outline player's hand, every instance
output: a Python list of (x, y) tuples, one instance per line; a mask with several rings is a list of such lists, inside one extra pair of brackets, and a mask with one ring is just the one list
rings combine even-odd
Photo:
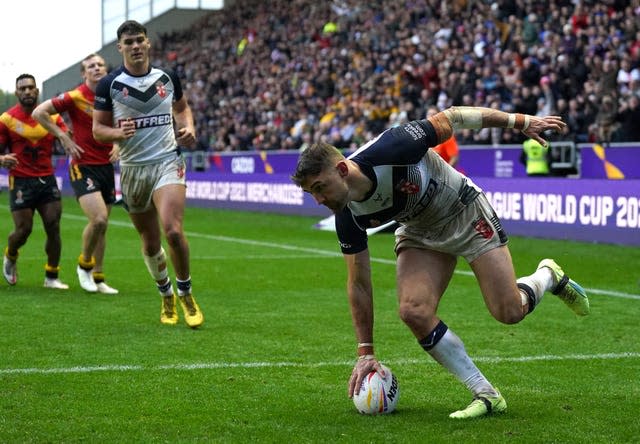
[(134, 136), (136, 132), (136, 128), (135, 121), (131, 118), (125, 119), (127, 120), (122, 121), (120, 125), (120, 129), (122, 133), (121, 139), (128, 139)]
[(187, 147), (191, 147), (195, 146), (196, 139), (195, 136), (195, 130), (191, 127), (184, 127), (178, 129), (176, 136), (176, 141), (179, 146)]
[(119, 145), (116, 143), (114, 143), (112, 148), (110, 152), (109, 153), (109, 159), (111, 163), (114, 163), (118, 161), (120, 156), (119, 155)]
[(374, 370), (378, 372), (383, 377), (387, 376), (377, 360), (373, 355), (366, 355), (358, 359), (353, 369), (351, 376), (349, 380), (348, 393), (349, 398), (351, 398), (356, 394), (358, 394), (363, 380), (370, 372)]
[(84, 149), (71, 140), (66, 134), (64, 138), (59, 138), (63, 146), (65, 153), (78, 160), (83, 152), (84, 154)]
[(11, 153), (4, 155), (0, 156), (0, 166), (9, 169), (11, 169), (18, 165), (18, 160), (15, 153)]
[(529, 125), (527, 129), (522, 131), (524, 135), (537, 141), (547, 147), (547, 143), (539, 134), (545, 131), (549, 130), (557, 132), (561, 132), (567, 125), (560, 116), (550, 116), (540, 117), (529, 115)]

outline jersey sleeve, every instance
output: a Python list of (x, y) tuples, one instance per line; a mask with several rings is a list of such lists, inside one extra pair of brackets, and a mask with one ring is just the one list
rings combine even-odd
[(410, 164), (417, 163), (426, 153), (429, 148), (437, 145), (437, 136), (434, 128), (431, 123), (426, 120), (415, 120), (396, 127), (391, 128), (382, 133), (380, 136), (364, 146), (353, 154), (350, 158), (357, 157), (366, 161), (372, 165), (391, 165)]
[(61, 113), (67, 111), (74, 106), (73, 100), (68, 92), (65, 92), (51, 99), (51, 103), (58, 113)]
[(180, 100), (183, 96), (183, 91), (180, 79), (173, 70), (169, 69), (163, 69), (169, 76), (174, 86), (173, 97), (173, 102)]
[(368, 246), (368, 237), (366, 231), (362, 229), (356, 224), (350, 209), (347, 207), (335, 216), (335, 226), (341, 250), (343, 254), (355, 254), (365, 250)]
[(108, 75), (101, 79), (96, 88), (94, 106), (95, 110), (106, 111), (112, 112), (113, 105), (110, 93), (111, 83), (111, 77), (112, 76)]

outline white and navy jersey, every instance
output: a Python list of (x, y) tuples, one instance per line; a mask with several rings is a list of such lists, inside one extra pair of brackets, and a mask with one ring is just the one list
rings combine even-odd
[(363, 201), (351, 201), (344, 210), (336, 215), (336, 230), (343, 254), (354, 254), (367, 248), (367, 238), (366, 229), (376, 227), (393, 220), (409, 226), (419, 215), (421, 221), (428, 220), (431, 230), (443, 226), (463, 210), (481, 192), (472, 182), (441, 159), (430, 147), (437, 145), (437, 137), (433, 126), (426, 119), (411, 122), (387, 130), (361, 147), (349, 157), (373, 183), (373, 187)]
[(177, 146), (173, 127), (172, 106), (175, 101), (180, 100), (183, 94), (181, 84), (175, 73), (171, 70), (152, 67), (145, 76), (133, 76), (122, 66), (101, 79), (96, 89), (95, 110), (112, 111), (114, 127), (118, 127), (125, 119), (134, 119), (136, 124), (136, 132), (134, 136), (119, 142), (120, 164), (125, 166), (136, 165), (143, 165), (160, 162), (176, 154)]

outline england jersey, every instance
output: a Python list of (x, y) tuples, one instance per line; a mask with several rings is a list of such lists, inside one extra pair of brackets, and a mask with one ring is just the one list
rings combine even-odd
[(366, 229), (379, 226), (393, 219), (408, 226), (420, 219), (421, 224), (428, 220), (429, 227), (435, 229), (448, 223), (476, 198), (480, 191), (471, 181), (442, 160), (438, 154), (428, 148), (437, 145), (437, 137), (433, 127), (427, 120), (419, 120), (389, 129), (354, 152), (349, 158), (360, 166), (361, 170), (373, 183), (372, 189), (363, 201), (351, 201), (344, 210), (336, 215), (336, 230), (343, 253), (354, 254), (367, 248)]
[(173, 102), (180, 100), (183, 94), (180, 82), (173, 71), (154, 67), (144, 76), (132, 76), (124, 67), (120, 67), (101, 79), (96, 89), (95, 110), (112, 111), (114, 127), (119, 127), (124, 120), (133, 119), (136, 124), (136, 132), (134, 136), (119, 142), (120, 164), (124, 166), (139, 165), (161, 162), (170, 157), (176, 155), (177, 145), (173, 128), (172, 109)]

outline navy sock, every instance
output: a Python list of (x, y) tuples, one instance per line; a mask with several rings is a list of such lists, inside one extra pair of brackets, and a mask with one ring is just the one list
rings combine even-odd
[(440, 340), (444, 335), (448, 329), (447, 325), (441, 320), (433, 330), (433, 331), (424, 338), (418, 341), (422, 348), (427, 352), (433, 348)]

